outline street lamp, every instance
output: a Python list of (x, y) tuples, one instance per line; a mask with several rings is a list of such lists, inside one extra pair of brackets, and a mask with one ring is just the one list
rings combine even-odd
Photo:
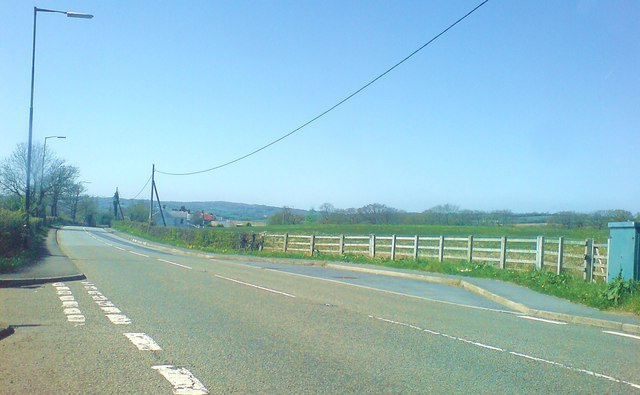
[[(47, 136), (44, 140), (44, 144), (43, 151), (41, 171), (40, 188), (40, 194), (38, 202), (38, 209), (42, 209), (41, 205), (44, 197), (44, 182), (43, 184), (44, 171), (46, 156), (46, 151), (47, 139), (53, 138), (62, 139), (66, 139), (66, 136)], [(46, 210), (43, 209), (43, 218), (46, 218)]]
[(33, 40), (32, 53), (31, 84), (30, 111), (29, 118), (29, 129), (27, 155), (27, 175), (25, 195), (26, 196), (25, 205), (25, 210), (26, 226), (29, 227), (30, 203), (30, 197), (31, 167), (32, 145), (33, 108), (34, 88), (35, 57), (36, 39), (36, 28), (37, 12), (58, 13), (64, 14), (68, 17), (89, 19), (93, 18), (93, 15), (73, 12), (69, 12), (38, 8), (34, 6)]

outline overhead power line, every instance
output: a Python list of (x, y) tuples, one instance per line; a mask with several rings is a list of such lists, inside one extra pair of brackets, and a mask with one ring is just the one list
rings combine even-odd
[(410, 54), (364, 85), (337, 103), (313, 118), (286, 134), (255, 150), (235, 159), (207, 169), (197, 171), (182, 173), (167, 172), (156, 169), (156, 173), (173, 176), (185, 176), (198, 174), (213, 171), (230, 165), (245, 159), (260, 152), (294, 134), (327, 114), (343, 104), (373, 84), (411, 58), (469, 16), (490, 0), (485, 0), (468, 12)]
[(132, 200), (136, 199), (145, 189), (151, 180), (152, 176), (151, 175), (144, 185), (137, 194), (133, 197), (130, 199)]

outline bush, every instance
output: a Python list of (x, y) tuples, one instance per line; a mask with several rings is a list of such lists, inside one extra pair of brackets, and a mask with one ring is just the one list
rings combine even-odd
[(0, 257), (8, 258), (17, 255), (23, 249), (27, 235), (27, 230), (24, 225), (24, 221), (20, 212), (14, 212), (0, 209)]
[(252, 232), (238, 231), (233, 228), (232, 229), (207, 227), (203, 228), (183, 228), (152, 226), (150, 227), (146, 224), (130, 221), (118, 221), (113, 223), (114, 228), (142, 237), (183, 247), (224, 253), (231, 252), (242, 252), (258, 250), (261, 244), (262, 240), (260, 236)]

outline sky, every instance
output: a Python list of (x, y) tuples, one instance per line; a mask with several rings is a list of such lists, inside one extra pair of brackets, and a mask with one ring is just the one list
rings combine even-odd
[[(593, 211), (610, 208), (640, 212), (640, 2), (635, 0), (489, 1), (458, 25), (342, 105), (283, 140), (247, 158), (214, 171), (188, 176), (154, 175), (159, 195), (165, 201), (225, 201), (309, 209), (328, 203), (338, 208), (357, 208), (374, 202), (417, 213), (446, 202), (470, 210), (510, 210), (517, 212)], [(36, 143), (53, 134), (67, 138), (48, 140), (47, 149), (79, 168), (89, 196), (112, 196), (117, 188), (123, 198), (148, 198), (152, 164), (161, 172), (179, 173), (199, 171), (230, 162), (282, 137), (340, 102), (433, 38), (480, 3), (476, 1), (297, 1), (39, 1), (7, 0), (0, 9), (0, 159), (7, 158), (19, 143), (27, 143), (34, 7), (94, 14), (94, 19), (68, 18), (61, 14), (37, 13), (37, 28), (33, 138)]]

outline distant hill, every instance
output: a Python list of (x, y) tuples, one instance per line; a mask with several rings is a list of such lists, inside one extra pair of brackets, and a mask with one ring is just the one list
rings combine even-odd
[[(162, 203), (166, 210), (179, 209), (183, 206), (187, 209), (193, 211), (203, 211), (212, 213), (220, 219), (241, 221), (245, 220), (250, 221), (264, 220), (268, 217), (282, 211), (282, 207), (278, 207), (262, 205), (216, 201), (194, 202), (164, 201)], [(98, 209), (101, 211), (106, 211), (111, 209), (112, 201), (112, 197), (97, 197)], [(149, 204), (149, 200), (144, 200), (138, 199), (134, 200), (128, 199), (121, 199), (121, 206), (125, 209), (139, 203)], [(306, 215), (306, 210), (290, 209), (294, 214), (304, 216)]]

